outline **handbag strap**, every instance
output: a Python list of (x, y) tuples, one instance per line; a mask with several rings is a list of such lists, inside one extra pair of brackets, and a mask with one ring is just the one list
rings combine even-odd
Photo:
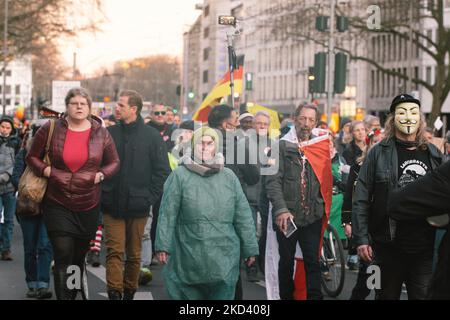
[(53, 120), (50, 120), (50, 126), (49, 133), (47, 139), (45, 150), (45, 154), (48, 154), (49, 152), (50, 146), (52, 139), (55, 127), (55, 120), (51, 119)]

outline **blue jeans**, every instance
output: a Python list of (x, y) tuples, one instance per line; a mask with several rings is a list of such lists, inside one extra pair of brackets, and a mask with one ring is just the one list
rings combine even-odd
[(3, 210), (4, 222), (0, 227), (1, 228), (0, 235), (0, 252), (6, 251), (10, 251), (12, 238), (13, 234), (14, 224), (14, 219), (16, 207), (16, 200), (15, 193), (11, 192), (0, 195), (0, 211)]
[(24, 257), (24, 264), (26, 276), (26, 281), (29, 289), (33, 289), (48, 288), (50, 280), (50, 272), (51, 262), (53, 258), (52, 247), (47, 232), (42, 215), (37, 216), (27, 217), (19, 217), (19, 222), (21, 226), (23, 235)]
[(142, 240), (141, 257), (141, 268), (152, 265), (151, 264), (153, 254), (152, 245), (151, 231), (152, 223), (153, 218), (152, 209), (150, 209), (150, 216), (146, 224)]

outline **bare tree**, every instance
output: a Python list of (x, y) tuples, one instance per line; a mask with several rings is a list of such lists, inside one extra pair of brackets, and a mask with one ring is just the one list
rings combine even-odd
[(117, 98), (118, 91), (122, 89), (132, 89), (141, 93), (146, 100), (154, 103), (175, 106), (179, 105), (179, 98), (176, 93), (176, 88), (179, 82), (180, 66), (178, 58), (166, 55), (157, 55), (147, 57), (139, 58), (128, 61), (122, 61), (116, 62), (110, 70), (100, 70), (94, 78), (86, 79), (83, 83), (91, 92), (97, 100), (102, 100), (104, 96), (108, 96), (112, 99)]
[[(91, 32), (98, 31), (100, 23), (105, 20), (102, 10), (102, 0), (15, 0), (9, 2), (8, 27), (8, 47), (9, 59), (13, 56), (34, 53), (42, 48), (42, 44), (66, 37), (72, 37), (76, 36), (82, 32)], [(0, 10), (0, 16), (4, 16), (3, 7)], [(2, 23), (0, 30), (3, 34), (4, 26)]]
[[(52, 80), (66, 78), (68, 69), (64, 63), (59, 50), (61, 40), (73, 38), (85, 32), (98, 32), (101, 24), (105, 19), (102, 9), (103, 0), (16, 0), (9, 1), (8, 20), (8, 48), (6, 62), (24, 55), (31, 55), (33, 68), (33, 96), (35, 101), (51, 99), (51, 86)], [(0, 5), (0, 17), (4, 16), (4, 7)], [(4, 25), (3, 22), (0, 26), (1, 35), (3, 33)], [(1, 60), (5, 60), (4, 51), (0, 55)]]
[[(348, 2), (346, 6), (338, 6), (338, 15), (346, 16), (349, 20), (350, 31), (338, 37), (335, 50), (341, 51), (349, 55), (350, 59), (356, 61), (364, 61), (383, 74), (390, 75), (406, 82), (411, 78), (412, 83), (423, 86), (432, 94), (432, 108), (428, 123), (432, 125), (441, 112), (442, 107), (450, 92), (450, 65), (448, 60), (450, 52), (450, 29), (444, 25), (444, 0), (353, 0)], [(269, 29), (271, 36), (281, 40), (303, 41), (307, 40), (326, 47), (328, 35), (315, 31), (315, 20), (318, 15), (328, 15), (329, 9), (329, 2), (308, 0), (304, 1), (278, 0), (275, 5), (262, 12), (263, 22), (261, 22), (260, 27)], [(413, 72), (405, 73), (398, 69), (387, 68), (374, 54), (376, 49), (373, 45), (369, 45), (367, 50), (357, 50), (357, 42), (367, 40), (379, 35), (390, 35), (399, 41), (412, 42), (414, 50), (430, 57), (435, 61), (436, 67), (435, 80), (429, 83)], [(366, 11), (372, 4), (381, 7), (381, 24), (374, 28), (367, 22), (371, 15)], [(422, 26), (426, 19), (436, 26), (436, 37), (434, 41)], [(414, 23), (409, 23), (411, 18)]]

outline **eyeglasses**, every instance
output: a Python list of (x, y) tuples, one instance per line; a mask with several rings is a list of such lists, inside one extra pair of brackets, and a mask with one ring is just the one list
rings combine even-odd
[(161, 116), (159, 115), (165, 116), (166, 115), (166, 111), (160, 111), (162, 112), (156, 111), (158, 112), (154, 112), (152, 113), (156, 116)]

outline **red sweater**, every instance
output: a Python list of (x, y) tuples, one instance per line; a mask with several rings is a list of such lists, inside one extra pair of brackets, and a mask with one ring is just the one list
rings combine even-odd
[(79, 132), (68, 129), (65, 141), (63, 153), (63, 158), (64, 162), (69, 169), (73, 173), (74, 173), (81, 169), (88, 159), (88, 152), (89, 140), (91, 129)]

